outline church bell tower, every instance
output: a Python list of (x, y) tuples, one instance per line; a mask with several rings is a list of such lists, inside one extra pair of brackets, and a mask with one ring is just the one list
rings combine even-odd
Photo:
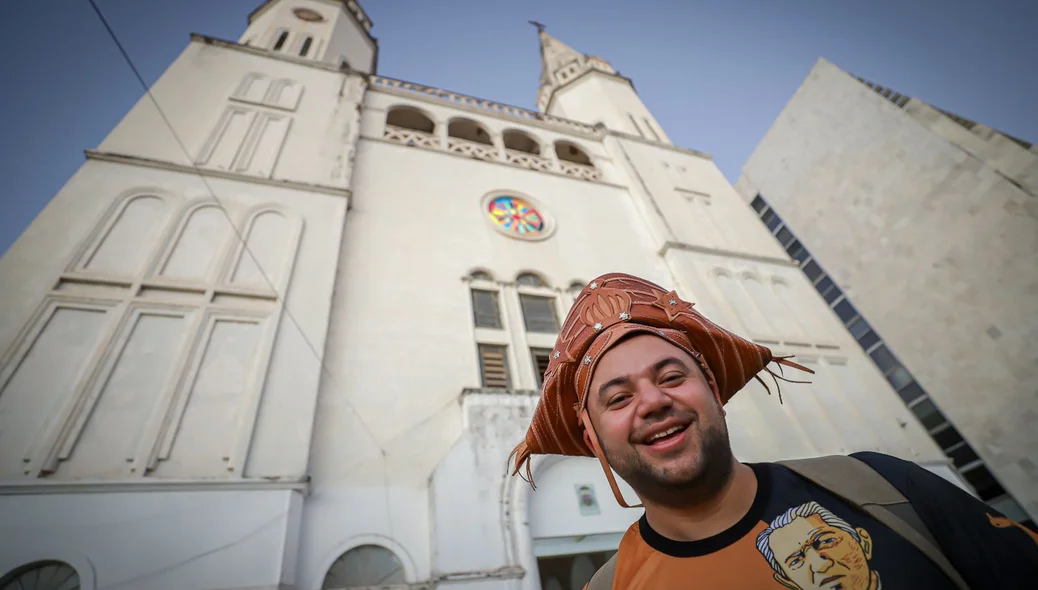
[(544, 113), (595, 124), (601, 123), (610, 129), (669, 144), (670, 140), (638, 95), (631, 81), (617, 72), (606, 59), (580, 53), (546, 32), (544, 25), (534, 22), (539, 34), (542, 62), (542, 68), (537, 104), (539, 110)]
[(354, 0), (329, 1), (325, 0), (267, 0), (249, 15), (249, 24), (239, 41), (243, 44), (267, 49), (303, 59), (314, 60), (340, 66), (346, 65), (352, 70), (365, 73), (375, 73), (377, 62), (377, 43), (370, 33), (372, 22), (358, 3)]

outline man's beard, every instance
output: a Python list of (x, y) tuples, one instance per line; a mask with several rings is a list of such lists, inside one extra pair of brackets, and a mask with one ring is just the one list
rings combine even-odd
[(699, 435), (699, 452), (684, 450), (685, 455), (673, 464), (662, 468), (647, 461), (638, 451), (634, 444), (618, 452), (613, 452), (602, 442), (602, 449), (610, 466), (645, 500), (658, 504), (679, 507), (701, 503), (711, 499), (722, 490), (731, 477), (734, 463), (727, 428), (718, 404), (716, 412), (707, 423), (695, 411), (688, 414), (673, 410), (659, 417), (656, 422), (675, 416), (691, 421), (685, 435), (690, 437)]

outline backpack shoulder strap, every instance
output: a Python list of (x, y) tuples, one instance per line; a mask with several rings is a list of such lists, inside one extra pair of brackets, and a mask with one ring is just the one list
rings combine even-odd
[(917, 548), (945, 573), (959, 590), (969, 590), (969, 586), (941, 551), (939, 545), (907, 498), (884, 477), (862, 461), (850, 456), (836, 455), (815, 458), (781, 461), (777, 463), (788, 468), (802, 477), (857, 507), (901, 536)]
[(619, 552), (618, 550), (602, 567), (597, 570), (584, 590), (612, 590), (617, 558)]

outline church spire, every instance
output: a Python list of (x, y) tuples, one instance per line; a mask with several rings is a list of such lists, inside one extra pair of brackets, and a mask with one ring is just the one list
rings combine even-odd
[(609, 74), (617, 74), (609, 62), (599, 57), (582, 54), (546, 32), (545, 25), (534, 21), (529, 22), (538, 29), (542, 64), (538, 102), (538, 107), (543, 113), (547, 109), (556, 90), (564, 86), (589, 70), (596, 70)]

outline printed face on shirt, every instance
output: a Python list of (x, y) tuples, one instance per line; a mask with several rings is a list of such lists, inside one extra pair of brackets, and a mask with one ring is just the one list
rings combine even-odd
[(645, 499), (696, 490), (716, 479), (724, 481), (731, 469), (731, 454), (723, 410), (694, 358), (668, 341), (653, 335), (642, 334), (628, 338), (608, 350), (599, 361), (590, 384), (588, 406), (594, 428), (610, 466)]
[(767, 537), (768, 545), (781, 570), (774, 575), (777, 580), (793, 590), (823, 589), (830, 590), (869, 590), (878, 587), (878, 576), (873, 573), (868, 561), (871, 557), (871, 538), (864, 528), (854, 529), (858, 538), (848, 530), (827, 522), (822, 515), (817, 513), (804, 516), (796, 516), (787, 524), (774, 528)]

